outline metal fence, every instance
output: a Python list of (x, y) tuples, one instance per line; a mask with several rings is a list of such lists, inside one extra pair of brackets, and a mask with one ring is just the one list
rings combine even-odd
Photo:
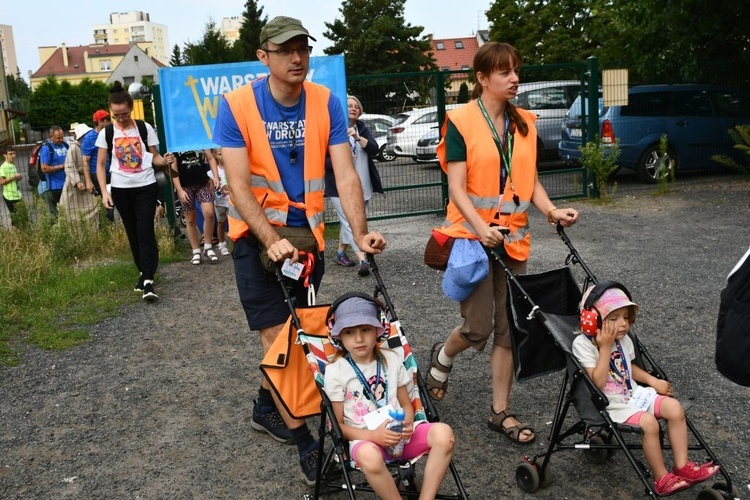
[[(363, 104), (363, 119), (373, 132), (381, 150), (376, 166), (380, 172), (386, 196), (374, 196), (370, 202), (370, 220), (443, 213), (448, 199), (447, 180), (435, 159), (434, 153), (446, 110), (468, 101), (475, 83), (469, 71), (439, 71), (370, 76), (352, 76), (348, 80), (349, 93), (356, 96)], [(566, 65), (523, 67), (522, 78), (538, 82), (551, 80), (573, 82), (572, 89), (560, 102), (559, 95), (551, 91), (537, 92), (519, 104), (538, 113), (537, 129), (547, 137), (546, 148), (540, 142), (540, 150), (543, 161), (539, 164), (540, 178), (553, 199), (587, 196), (589, 184), (585, 170), (581, 168), (567, 168), (558, 160), (557, 149), (563, 115), (583, 87), (586, 70), (586, 64), (571, 64)], [(336, 212), (327, 204), (326, 220), (329, 224), (338, 222)], [(531, 92), (544, 85), (531, 83), (524, 88)], [(397, 120), (388, 127), (383, 126), (390, 117)], [(549, 107), (557, 104), (554, 111)]]

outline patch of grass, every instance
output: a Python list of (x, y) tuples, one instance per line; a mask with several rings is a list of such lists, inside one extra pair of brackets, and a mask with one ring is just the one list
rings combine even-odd
[[(103, 215), (97, 228), (64, 219), (64, 215), (54, 224), (43, 207), (23, 207), (22, 219), (24, 223), (20, 227), (0, 229), (0, 246), (3, 252), (3, 264), (0, 268), (0, 364), (13, 365), (19, 362), (27, 343), (43, 349), (60, 350), (85, 342), (90, 338), (89, 327), (108, 317), (115, 316), (123, 305), (137, 302), (141, 298), (131, 291), (137, 277), (125, 231), (121, 224), (108, 222)], [(157, 227), (157, 234), (161, 263), (181, 260), (180, 253), (174, 246), (171, 231), (165, 227)], [(40, 215), (34, 217), (27, 216), (35, 213)]]

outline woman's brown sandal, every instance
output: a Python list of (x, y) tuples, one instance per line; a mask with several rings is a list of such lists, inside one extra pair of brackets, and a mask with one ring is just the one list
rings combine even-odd
[[(425, 380), (429, 395), (433, 400), (440, 401), (444, 399), (446, 393), (448, 382), (448, 378), (444, 381), (439, 381), (432, 376), (432, 369), (434, 368), (444, 374), (451, 374), (452, 366), (445, 366), (438, 361), (438, 355), (445, 343), (443, 342), (438, 342), (433, 345), (430, 353), (431, 361), (428, 370), (426, 380)], [(436, 393), (438, 391), (443, 391), (439, 397)]]
[[(531, 426), (528, 424), (521, 423), (515, 426), (505, 427), (501, 424), (507, 419), (516, 417), (514, 413), (508, 408), (502, 412), (496, 413), (491, 405), (491, 415), (487, 425), (489, 429), (500, 433), (505, 436), (511, 441), (517, 444), (526, 445), (533, 443), (535, 440), (535, 433)], [(532, 433), (532, 436), (527, 440), (520, 440), (523, 431), (528, 431)]]

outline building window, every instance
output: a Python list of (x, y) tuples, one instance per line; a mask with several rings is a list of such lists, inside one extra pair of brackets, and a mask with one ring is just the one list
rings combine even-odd
[(445, 50), (445, 47), (443, 42), (436, 42), (436, 49), (439, 50)]
[(112, 69), (110, 60), (101, 60), (100, 63), (100, 71), (111, 71)]
[(134, 62), (138, 62), (139, 59), (137, 55), (135, 55), (134, 58)]
[(135, 77), (129, 76), (131, 77), (124, 77), (123, 79), (123, 83), (126, 88), (131, 84), (135, 82)]
[(464, 47), (463, 42), (459, 40), (455, 41), (454, 42), (455, 48), (458, 49), (463, 49)]
[(142, 79), (148, 80), (149, 82), (153, 82), (154, 80), (153, 75), (144, 75), (143, 74)]

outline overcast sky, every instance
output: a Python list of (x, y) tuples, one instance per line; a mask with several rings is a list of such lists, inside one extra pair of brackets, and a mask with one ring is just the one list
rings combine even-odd
[[(168, 26), (169, 43), (168, 54), (176, 43), (182, 48), (186, 41), (198, 42), (210, 17), (219, 24), (222, 18), (242, 15), (246, 0), (168, 0), (154, 1), (128, 0), (121, 2), (109, 2), (98, 0), (81, 0), (70, 2), (54, 2), (52, 7), (44, 7), (38, 3), (27, 4), (19, 1), (3, 0), (3, 6), (0, 10), (0, 24), (13, 26), (17, 59), (22, 75), (26, 80), (29, 71), (35, 72), (40, 66), (37, 46), (59, 46), (63, 43), (72, 46), (93, 43), (92, 25), (109, 23), (109, 14), (113, 12), (143, 11), (149, 13), (151, 21)], [(492, 0), (405, 0), (404, 20), (412, 25), (425, 27), (423, 34), (433, 34), (435, 38), (446, 38), (470, 36), (478, 29), (489, 29), (485, 13)], [(259, 0), (259, 4), (269, 19), (281, 14), (299, 18), (318, 41), (315, 45), (317, 54), (331, 44), (322, 35), (326, 29), (324, 24), (340, 17), (341, 0)], [(39, 8), (39, 12), (33, 13), (33, 8)]]

